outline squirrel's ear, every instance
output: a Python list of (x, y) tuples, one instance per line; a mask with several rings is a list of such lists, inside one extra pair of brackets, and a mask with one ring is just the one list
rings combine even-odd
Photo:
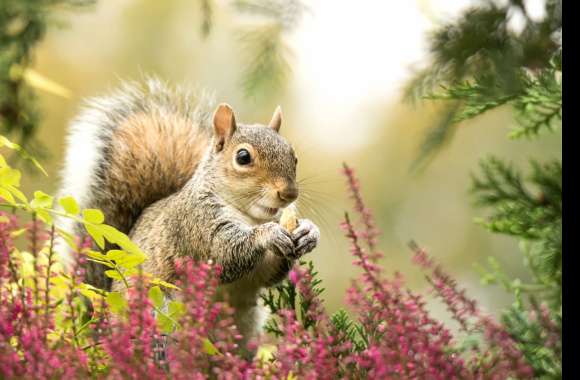
[(216, 147), (217, 151), (221, 151), (226, 141), (232, 136), (236, 129), (236, 123), (234, 114), (232, 109), (229, 105), (225, 103), (221, 103), (217, 108), (214, 114), (213, 123), (214, 133), (216, 137)]
[(277, 132), (278, 132), (281, 126), (282, 120), (282, 111), (280, 106), (278, 106), (275, 111), (269, 124), (269, 127), (273, 129)]

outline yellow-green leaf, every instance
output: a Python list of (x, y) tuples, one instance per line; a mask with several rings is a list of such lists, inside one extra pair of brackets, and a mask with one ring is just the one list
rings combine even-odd
[(47, 172), (44, 169), (37, 160), (33, 157), (20, 146), (12, 142), (4, 136), (0, 135), (0, 147), (5, 146), (18, 152), (21, 157), (25, 159), (29, 160), (46, 176), (48, 176)]
[(115, 266), (109, 262), (101, 260), (100, 260), (89, 258), (88, 261), (90, 261), (98, 263), (110, 268), (113, 269), (115, 268)]
[(163, 287), (171, 289), (180, 290), (180, 288), (170, 283), (164, 281), (158, 278), (156, 278), (152, 280), (151, 279), (150, 283), (155, 285), (159, 285)]
[(104, 224), (98, 226), (101, 232), (106, 238), (110, 242), (118, 245), (124, 250), (129, 253), (143, 254), (137, 245), (130, 240), (128, 236), (109, 225)]
[(102, 233), (98, 227), (91, 224), (85, 223), (84, 225), (87, 231), (101, 249), (105, 249), (105, 242), (104, 237)]
[(79, 289), (80, 293), (94, 302), (96, 300), (100, 299), (103, 295), (103, 291), (100, 289), (94, 287), (89, 284), (84, 283), (80, 283)]
[(85, 253), (91, 258), (95, 259), (100, 260), (106, 261), (108, 257), (100, 252), (92, 250), (87, 250)]
[(118, 292), (111, 292), (107, 294), (106, 298), (107, 304), (108, 304), (110, 309), (113, 313), (120, 314), (127, 310), (127, 300)]
[(11, 185), (5, 185), (4, 187), (16, 197), (17, 199), (26, 204), (28, 203), (28, 201), (25, 195), (17, 188)]
[(36, 211), (37, 217), (45, 223), (50, 225), (51, 223), (52, 225), (52, 217), (49, 213), (49, 212), (43, 209), (39, 209), (37, 210)]
[(121, 281), (123, 278), (118, 271), (114, 270), (106, 270), (105, 273), (106, 276), (115, 280), (117, 280)]
[(58, 83), (50, 79), (30, 68), (25, 68), (22, 73), (22, 76), (28, 85), (35, 88), (46, 91), (55, 95), (57, 95), (70, 100), (71, 95), (71, 91)]
[(71, 214), (76, 215), (80, 212), (80, 208), (78, 204), (75, 199), (71, 196), (66, 196), (59, 199), (59, 203), (67, 213)]
[(172, 320), (165, 315), (161, 313), (157, 313), (156, 317), (157, 323), (159, 327), (161, 332), (164, 333), (168, 334), (172, 332), (175, 326)]
[(106, 255), (106, 258), (109, 260), (114, 260), (116, 261), (128, 255), (125, 251), (121, 250), (113, 249), (114, 250), (109, 250)]
[(213, 356), (213, 355), (217, 355), (221, 353), (219, 351), (215, 346), (209, 339), (205, 338), (203, 340), (203, 348), (206, 353)]
[(41, 191), (35, 191), (34, 194), (34, 199), (30, 202), (30, 206), (34, 209), (41, 208), (49, 209), (52, 207), (53, 201), (53, 197)]
[(256, 357), (260, 360), (264, 362), (268, 362), (269, 361), (273, 358), (276, 351), (276, 346), (272, 345), (268, 345), (264, 344), (259, 347), (256, 354)]
[(28, 229), (26, 228), (22, 228), (11, 232), (10, 235), (14, 238), (20, 236), (25, 233)]
[(146, 260), (146, 256), (138, 254), (128, 254), (123, 257), (116, 260), (117, 265), (118, 265), (126, 269), (133, 268), (142, 263)]
[(111, 226), (104, 224), (93, 224), (85, 222), (85, 226), (91, 234), (91, 230), (95, 235), (106, 238), (110, 243), (116, 244), (129, 254), (134, 254), (140, 257), (146, 257), (136, 244), (131, 241), (128, 236)]
[(2, 187), (0, 187), (0, 197), (2, 198), (9, 203), (13, 205), (15, 205), (15, 200), (12, 194), (7, 190)]
[(164, 301), (164, 295), (163, 291), (158, 287), (160, 286), (154, 286), (149, 289), (148, 295), (153, 304), (156, 308), (160, 309), (163, 307)]
[(123, 271), (124, 276), (127, 277), (135, 276), (139, 274), (138, 270), (135, 268), (130, 268)]
[(168, 305), (168, 312), (171, 317), (175, 319), (178, 319), (185, 314), (185, 305), (182, 303), (178, 301), (170, 301)]
[(21, 172), (16, 169), (15, 169), (8, 167), (2, 167), (0, 170), (0, 184), (4, 186), (9, 185), (18, 187), (19, 185), (20, 187)]
[(104, 222), (104, 216), (103, 214), (100, 210), (96, 209), (85, 209), (82, 214), (85, 221), (95, 224), (100, 224)]

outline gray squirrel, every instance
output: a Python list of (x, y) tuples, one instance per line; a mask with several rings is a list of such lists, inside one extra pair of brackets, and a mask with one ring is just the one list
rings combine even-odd
[[(222, 103), (216, 108), (208, 94), (197, 95), (183, 88), (171, 88), (157, 79), (150, 79), (143, 83), (124, 83), (118, 91), (108, 96), (89, 100), (85, 108), (70, 125), (60, 195), (72, 195), (82, 208), (98, 208), (104, 212), (105, 222), (127, 234), (149, 257), (143, 264), (144, 271), (169, 282), (175, 281), (175, 261), (180, 258), (211, 260), (222, 267), (218, 293), (226, 298), (235, 311), (234, 318), (245, 342), (259, 333), (265, 317), (263, 306), (258, 302), (260, 291), (283, 280), (296, 260), (316, 247), (320, 236), (318, 227), (308, 219), (299, 219), (297, 228), (288, 233), (278, 222), (283, 209), (292, 206), (299, 194), (296, 178), (297, 158), (291, 145), (278, 133), (282, 122), (281, 110), (278, 106), (269, 125), (238, 123), (230, 106)], [(118, 285), (105, 276), (103, 267), (95, 263), (87, 263), (87, 283), (106, 289), (118, 289)], [(62, 228), (76, 234), (83, 234), (83, 226), (62, 220)], [(65, 251), (65, 263), (74, 260)]]

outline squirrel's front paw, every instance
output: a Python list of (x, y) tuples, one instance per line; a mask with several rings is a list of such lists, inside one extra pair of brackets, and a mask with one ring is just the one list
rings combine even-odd
[(301, 257), (301, 256), (310, 252), (317, 246), (320, 236), (320, 232), (318, 227), (311, 221), (307, 219), (300, 219), (298, 227), (292, 232), (292, 236), (294, 241), (295, 247), (295, 251), (294, 253), (296, 257)]
[(270, 250), (280, 257), (291, 258), (295, 256), (295, 244), (291, 234), (278, 224), (273, 222), (269, 222), (259, 226), (259, 231), (263, 246), (268, 250)]

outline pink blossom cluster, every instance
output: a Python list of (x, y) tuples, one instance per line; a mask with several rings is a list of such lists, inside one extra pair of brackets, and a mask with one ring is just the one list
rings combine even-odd
[[(288, 275), (297, 296), (297, 304), (274, 311), (283, 335), (273, 342), (272, 358), (266, 359), (251, 356), (262, 342), (251, 342), (246, 346), (234, 323), (233, 310), (223, 298), (218, 301), (219, 268), (210, 262), (179, 261), (176, 265), (178, 291), (164, 289), (167, 309), (161, 310), (154, 305), (148, 294), (152, 286), (137, 275), (128, 291), (127, 305), (123, 312), (112, 313), (104, 300), (90, 304), (79, 293), (84, 276), (83, 257), (80, 253), (70, 276), (66, 296), (58, 300), (48, 293), (53, 277), (50, 258), (47, 264), (39, 264), (36, 255), (42, 245), (52, 245), (55, 230), (47, 231), (36, 221), (25, 226), (28, 249), (34, 256), (34, 287), (24, 285), (20, 270), (22, 263), (15, 256), (14, 232), (21, 228), (16, 216), (0, 212), (0, 366), (0, 378), (12, 379), (97, 378), (120, 379), (337, 379), (490, 379), (531, 378), (534, 374), (517, 345), (498, 321), (482, 312), (477, 305), (426, 251), (413, 244), (413, 261), (424, 271), (432, 293), (442, 301), (461, 328), (455, 335), (442, 321), (431, 316), (426, 306), (427, 296), (409, 289), (400, 273), (387, 274), (378, 263), (383, 254), (378, 249), (378, 230), (371, 211), (365, 205), (354, 170), (344, 164), (344, 173), (353, 202), (356, 218), (346, 214), (341, 226), (349, 243), (354, 265), (362, 271), (346, 292), (348, 326), (328, 314), (317, 289), (313, 271), (305, 265), (296, 265)], [(558, 332), (545, 309), (540, 307), (533, 316), (544, 326), (550, 339), (556, 341)], [(175, 319), (174, 331), (162, 333), (159, 323), (160, 311)], [(468, 348), (461, 344), (464, 335), (478, 335), (478, 344)], [(84, 241), (79, 250), (87, 247), (90, 242)], [(61, 327), (55, 330), (57, 319)]]
[[(1, 211), (0, 216), (3, 220), (0, 224), (0, 378), (15, 379), (35, 379), (80, 378), (88, 376), (87, 355), (81, 348), (63, 339), (50, 340), (49, 335), (54, 328), (55, 304), (40, 302), (50, 298), (44, 289), (42, 295), (38, 287), (33, 289), (25, 286), (21, 277), (22, 263), (11, 257), (15, 251), (14, 238), (21, 226), (15, 216)], [(39, 223), (28, 225), (28, 242), (32, 245), (31, 252), (35, 256), (34, 265), (39, 276), (34, 276), (34, 284), (51, 277), (49, 268), (38, 265), (36, 258), (42, 240), (46, 238), (46, 231), (41, 231)]]

